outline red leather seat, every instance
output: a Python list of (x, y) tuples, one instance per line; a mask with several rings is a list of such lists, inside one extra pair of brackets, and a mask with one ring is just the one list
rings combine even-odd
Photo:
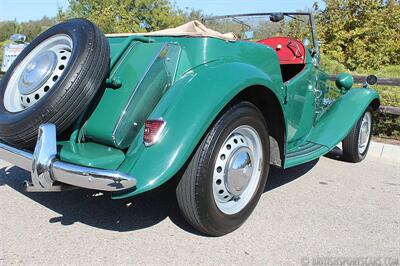
[(257, 42), (271, 47), (276, 51), (281, 65), (294, 64), (305, 64), (305, 60), (306, 52), (304, 45), (299, 41), (295, 39), (288, 37), (274, 37), (260, 40)]

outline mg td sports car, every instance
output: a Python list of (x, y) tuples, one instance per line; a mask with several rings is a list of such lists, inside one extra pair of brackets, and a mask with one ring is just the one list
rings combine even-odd
[[(312, 15), (307, 13), (265, 13), (216, 17), (187, 23), (179, 27), (150, 33), (105, 35), (90, 21), (83, 19), (73, 19), (54, 26), (40, 35), (27, 46), (12, 64), (0, 84), (0, 158), (31, 172), (31, 179), (25, 183), (26, 190), (32, 192), (57, 191), (78, 187), (111, 192), (113, 199), (128, 198), (154, 189), (173, 179), (176, 183), (176, 198), (183, 215), (192, 226), (207, 235), (220, 236), (237, 229), (251, 214), (264, 190), (270, 167), (288, 168), (314, 160), (327, 153), (339, 143), (343, 144), (343, 159), (352, 162), (360, 162), (367, 155), (373, 124), (373, 112), (379, 108), (379, 95), (366, 84), (363, 88), (354, 88), (352, 76), (340, 73), (334, 86), (330, 84), (329, 77), (319, 66), (319, 47)], [(298, 24), (302, 36), (290, 36), (278, 27)], [(374, 77), (369, 77), (368, 83), (375, 83)]]

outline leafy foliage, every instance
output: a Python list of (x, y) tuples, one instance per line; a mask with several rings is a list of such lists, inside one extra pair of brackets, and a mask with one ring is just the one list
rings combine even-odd
[[(334, 75), (344, 72), (347, 72), (351, 74), (366, 76), (370, 74), (374, 74), (380, 78), (398, 78), (400, 71), (400, 66), (389, 66), (383, 67), (378, 70), (369, 70), (350, 71), (342, 64), (332, 59), (328, 56), (324, 55), (321, 59), (321, 65), (324, 70), (328, 73)], [(388, 106), (400, 107), (400, 87), (386, 86), (378, 85), (372, 87), (379, 92), (381, 99), (381, 104)], [(356, 86), (362, 86), (360, 83)]]
[[(69, 9), (65, 10), (59, 10), (58, 16), (58, 20), (62, 21), (71, 18), (82, 17), (90, 20), (100, 27), (104, 33), (123, 32), (148, 32), (181, 25), (185, 20), (185, 13), (173, 7), (168, 0), (83, 0), (69, 0)], [(193, 11), (191, 15), (196, 15)]]
[(26, 35), (28, 42), (32, 40), (38, 35), (45, 30), (53, 26), (57, 21), (53, 18), (49, 18), (45, 16), (39, 20), (33, 20), (26, 22), (19, 23), (15, 21), (0, 21), (0, 42), (8, 41), (11, 35), (16, 33), (20, 33)]
[[(396, 0), (323, 0), (325, 9), (320, 9), (316, 1), (314, 7), (319, 38), (323, 41), (321, 63), (328, 73), (335, 74), (346, 72), (363, 75), (374, 74), (380, 77), (400, 77), (400, 2)], [(69, 7), (65, 10), (60, 9), (56, 18), (43, 17), (41, 20), (19, 23), (15, 21), (0, 21), (0, 60), (2, 59), (3, 47), (9, 42), (9, 37), (15, 33), (21, 33), (27, 35), (29, 41), (54, 24), (71, 18), (84, 17), (96, 23), (105, 33), (122, 32), (147, 32), (177, 26), (185, 22), (204, 17), (202, 10), (179, 10), (167, 0), (69, 0)], [(290, 35), (301, 40), (305, 37), (309, 38), (306, 24), (299, 20), (285, 20), (278, 23), (259, 22), (255, 35), (255, 39), (272, 35)], [(400, 117), (390, 115), (378, 114), (375, 134), (400, 138)], [(376, 86), (375, 89), (381, 94), (381, 104), (400, 107), (400, 87)], [(232, 31), (238, 34), (243, 32), (243, 27), (236, 23), (223, 23), (209, 26), (221, 31)]]
[(332, 58), (328, 55), (322, 55), (320, 61), (321, 68), (328, 73), (332, 75), (336, 75), (343, 72), (350, 72), (344, 65), (335, 60), (331, 59)]
[(350, 70), (365, 69), (377, 69), (382, 66), (393, 64), (400, 64), (400, 30), (400, 5), (399, 1), (393, 0), (324, 0), (325, 6), (325, 10), (320, 10), (317, 4), (313, 5), (317, 11), (317, 20), (320, 39), (324, 40), (323, 49), (323, 53), (343, 64)]
[(19, 24), (15, 21), (0, 21), (0, 42), (3, 42), (9, 39), (11, 35), (19, 31)]
[(4, 46), (10, 42), (10, 36), (16, 33), (20, 33), (26, 35), (28, 42), (34, 39), (38, 35), (42, 32), (55, 24), (56, 20), (53, 18), (49, 18), (45, 16), (42, 19), (38, 20), (19, 23), (15, 21), (0, 21), (0, 65), (3, 57), (4, 50)]
[(388, 137), (396, 139), (400, 139), (400, 117), (395, 115), (379, 113), (376, 113), (375, 117), (374, 134), (375, 135), (382, 137)]

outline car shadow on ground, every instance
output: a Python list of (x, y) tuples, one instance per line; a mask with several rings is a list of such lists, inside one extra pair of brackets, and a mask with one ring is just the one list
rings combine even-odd
[[(23, 181), (30, 179), (30, 174), (26, 171), (14, 166), (0, 169), (0, 186), (6, 185), (34, 201), (51, 210), (57, 213), (54, 217), (50, 218), (48, 222), (68, 226), (77, 222), (102, 229), (122, 232), (138, 230), (147, 228), (157, 224), (168, 217), (171, 221), (182, 229), (191, 233), (201, 235), (188, 224), (180, 214), (175, 197), (173, 182), (167, 184), (158, 189), (152, 191), (132, 198), (120, 200), (112, 200), (109, 193), (98, 193), (94, 191), (83, 189), (54, 193), (50, 192), (36, 193), (25, 192), (23, 188)], [(266, 187), (264, 192), (270, 191), (286, 184), (302, 176), (313, 168), (319, 160), (315, 160), (303, 165), (284, 170), (273, 167), (271, 168)]]
[(334, 160), (339, 161), (346, 163), (348, 163), (343, 157), (343, 150), (338, 147), (334, 147), (331, 151), (323, 156)]

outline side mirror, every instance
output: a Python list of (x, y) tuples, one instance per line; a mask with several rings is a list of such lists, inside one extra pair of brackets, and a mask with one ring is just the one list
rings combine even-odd
[(283, 20), (284, 18), (284, 13), (272, 13), (270, 16), (270, 21), (273, 22), (279, 22)]
[(372, 86), (376, 84), (377, 84), (378, 80), (377, 76), (373, 75), (369, 75), (366, 79), (366, 87), (368, 87), (368, 85)]
[(354, 83), (354, 79), (353, 79), (352, 75), (345, 73), (340, 73), (336, 78), (336, 82), (335, 80), (336, 85), (342, 92), (346, 92), (351, 89)]
[(13, 34), (10, 38), (13, 42), (20, 43), (24, 43), (26, 40), (26, 36), (22, 34)]

